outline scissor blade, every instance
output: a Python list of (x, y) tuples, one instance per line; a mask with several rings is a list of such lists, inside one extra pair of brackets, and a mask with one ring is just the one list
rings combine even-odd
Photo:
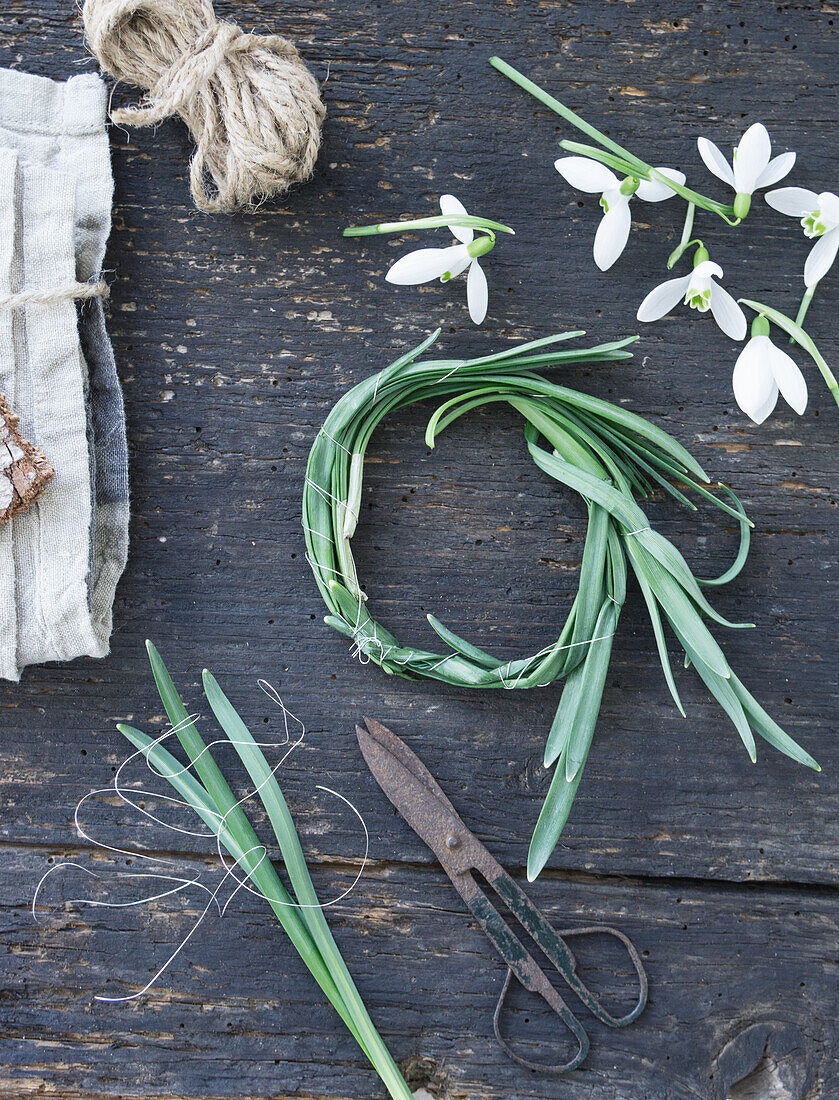
[(468, 831), (452, 805), (426, 767), (404, 742), (379, 722), (365, 717), (366, 729), (357, 724), (356, 733), (363, 756), (372, 774), (388, 798), (415, 832), (436, 852), (447, 834), (454, 832), (461, 836), (467, 835)]

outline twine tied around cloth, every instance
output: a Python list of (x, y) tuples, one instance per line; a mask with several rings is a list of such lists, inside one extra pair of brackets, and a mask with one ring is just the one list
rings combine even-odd
[(101, 280), (96, 282), (73, 282), (43, 289), (33, 289), (0, 295), (0, 309), (17, 309), (30, 305), (48, 305), (71, 300), (88, 300), (95, 297), (108, 298), (111, 292), (108, 284)]
[[(176, 113), (184, 118), (197, 147), (190, 166), (190, 188), (197, 207), (211, 213), (252, 209), (269, 196), (282, 193), (311, 175), (317, 156), (325, 110), (317, 83), (291, 42), (282, 36), (245, 33), (234, 23), (217, 21), (211, 0), (84, 0), (83, 17), (88, 46), (104, 70), (119, 79), (148, 90), (143, 103), (111, 112), (112, 122), (151, 126)], [(215, 189), (208, 189), (207, 175), (214, 181)]]

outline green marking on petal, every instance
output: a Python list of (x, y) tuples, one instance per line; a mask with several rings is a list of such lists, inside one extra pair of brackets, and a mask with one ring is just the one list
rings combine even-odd
[(806, 237), (811, 238), (816, 238), (822, 236), (828, 228), (822, 219), (821, 210), (815, 209), (803, 217), (800, 222)]
[(694, 309), (702, 313), (706, 312), (710, 309), (711, 301), (711, 288), (706, 288), (701, 290), (694, 288), (689, 288), (685, 298), (685, 304)]

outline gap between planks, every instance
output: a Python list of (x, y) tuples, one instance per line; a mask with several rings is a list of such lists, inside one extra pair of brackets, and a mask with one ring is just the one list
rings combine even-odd
[[(805, 894), (812, 897), (839, 897), (839, 883), (834, 884), (770, 878), (758, 880), (727, 879), (709, 876), (660, 875), (614, 872), (595, 872), (570, 869), (546, 868), (539, 877), (540, 882), (569, 882), (583, 884), (602, 884), (616, 881), (626, 885), (665, 888), (678, 887), (735, 892)], [(64, 843), (46, 845), (33, 841), (0, 841), (0, 855), (5, 851), (43, 852), (48, 855), (68, 858), (101, 853), (107, 857), (109, 852), (96, 846)], [(431, 861), (380, 859), (368, 857), (364, 876), (396, 870), (426, 871), (438, 865)], [(221, 865), (217, 855), (184, 851), (176, 849), (150, 849), (130, 854), (132, 858), (145, 856), (216, 865)], [(309, 853), (306, 857), (312, 866), (355, 875), (362, 860), (324, 857)], [(511, 865), (506, 868), (512, 877), (524, 881), (526, 873), (525, 866)]]

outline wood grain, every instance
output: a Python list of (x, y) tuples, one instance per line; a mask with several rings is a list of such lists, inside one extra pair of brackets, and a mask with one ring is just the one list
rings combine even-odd
[[(210, 666), (253, 726), (275, 735), (279, 716), (255, 685), (263, 675), (307, 722), (307, 741), (283, 769), (283, 784), (326, 888), (350, 875), (361, 846), (356, 823), (314, 786), (322, 781), (356, 801), (372, 832), (374, 861), (353, 896), (333, 913), (336, 933), (386, 1040), (453, 1100), (589, 1097), (593, 1100), (717, 1100), (768, 1051), (796, 1100), (839, 1096), (835, 947), (839, 877), (839, 755), (835, 642), (839, 415), (815, 370), (805, 363), (811, 403), (800, 420), (784, 406), (760, 429), (748, 424), (730, 395), (735, 348), (707, 319), (681, 313), (646, 329), (633, 362), (564, 371), (561, 381), (626, 405), (676, 434), (712, 473), (740, 492), (757, 527), (747, 570), (714, 600), (724, 615), (756, 621), (757, 629), (721, 637), (734, 668), (775, 717), (822, 762), (817, 776), (764, 748), (752, 767), (727, 721), (690, 672), (678, 678), (689, 718), (679, 718), (658, 670), (651, 630), (637, 591), (623, 614), (594, 747), (568, 829), (533, 897), (560, 921), (609, 919), (649, 952), (651, 1007), (627, 1032), (594, 1034), (592, 1057), (567, 1083), (524, 1073), (505, 1059), (490, 1034), (502, 968), (423, 845), (395, 815), (362, 765), (351, 727), (362, 712), (379, 717), (417, 749), (476, 833), (517, 874), (548, 780), (539, 759), (558, 691), (477, 693), (394, 680), (351, 661), (343, 641), (320, 622), (323, 611), (305, 561), (298, 506), (306, 456), (317, 428), (339, 394), (441, 325), (441, 354), (479, 354), (520, 339), (583, 326), (594, 342), (636, 331), (635, 310), (678, 236), (668, 204), (639, 210), (628, 251), (608, 275), (590, 261), (597, 202), (572, 194), (553, 171), (560, 122), (485, 65), (498, 52), (653, 163), (677, 165), (718, 196), (695, 151), (697, 133), (731, 147), (749, 121), (765, 121), (778, 149), (798, 149), (795, 184), (836, 190), (837, 5), (631, 2), (307, 2), (276, 7), (252, 0), (217, 7), (242, 25), (292, 36), (321, 80), (329, 110), (319, 168), (312, 182), (255, 215), (212, 219), (191, 208), (186, 177), (190, 140), (180, 123), (112, 135), (116, 196), (108, 265), (114, 275), (110, 327), (125, 389), (132, 458), (132, 555), (117, 597), (112, 656), (31, 670), (0, 693), (0, 892), (6, 952), (0, 980), (0, 1096), (374, 1098), (383, 1094), (264, 907), (248, 897), (200, 933), (150, 996), (127, 1007), (92, 1004), (96, 992), (140, 988), (189, 927), (182, 902), (155, 911), (60, 911), (35, 925), (27, 909), (39, 877), (60, 857), (100, 866), (72, 832), (72, 807), (86, 791), (106, 784), (125, 753), (113, 723), (129, 719), (152, 732), (161, 720), (141, 641), (154, 638), (193, 707), (200, 708), (199, 670)], [(431, 455), (422, 445), (423, 408), (394, 415), (375, 437), (355, 548), (374, 613), (405, 640), (429, 640), (424, 612), (505, 656), (535, 650), (555, 637), (575, 588), (584, 532), (580, 505), (530, 465), (514, 415), (494, 410), (457, 423)], [(382, 275), (410, 241), (342, 241), (346, 223), (429, 211), (449, 189), (473, 211), (512, 221), (517, 232), (489, 257), (490, 315), (481, 330), (469, 325), (462, 285), (392, 289)], [(807, 247), (798, 227), (758, 202), (738, 233), (705, 217), (700, 231), (732, 290), (795, 311)], [(61, 78), (88, 68), (73, 4), (12, 0), (0, 13), (0, 63)], [(736, 531), (707, 510), (689, 518), (661, 501), (650, 512), (702, 576), (722, 571), (736, 547)], [(832, 273), (809, 313), (809, 328), (829, 362), (839, 359)], [(510, 1022), (517, 1040), (537, 1052), (552, 1023), (522, 997)], [(99, 835), (122, 848), (146, 835), (108, 807), (96, 808)], [(181, 837), (178, 856), (189, 867), (207, 848)]]

